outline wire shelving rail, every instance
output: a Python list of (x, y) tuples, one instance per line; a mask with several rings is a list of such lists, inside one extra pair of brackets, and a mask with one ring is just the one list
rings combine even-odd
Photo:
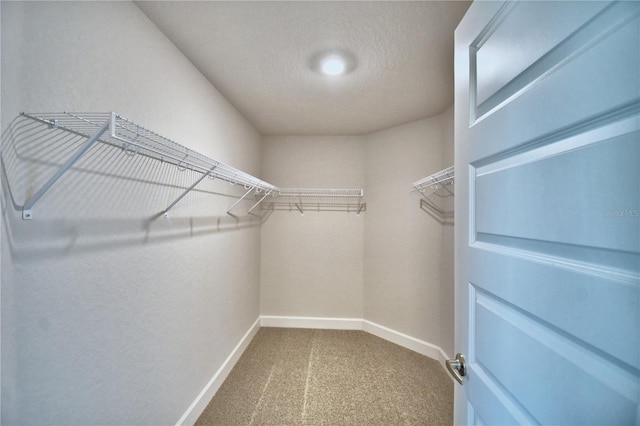
[(306, 188), (281, 188), (274, 196), (265, 201), (262, 207), (265, 210), (278, 211), (297, 211), (303, 214), (307, 211), (325, 211), (352, 212), (358, 214), (366, 210), (366, 204), (363, 199), (363, 189), (328, 189)]
[(454, 214), (455, 178), (454, 166), (450, 167), (428, 176), (413, 183), (409, 186), (411, 191), (416, 191), (422, 195), (420, 202), (421, 209), (433, 216), (437, 220), (442, 223), (453, 223)]
[(32, 208), (45, 193), (97, 142), (120, 148), (130, 156), (141, 155), (163, 162), (175, 165), (179, 170), (190, 170), (198, 172), (202, 175), (161, 212), (166, 216), (171, 209), (206, 177), (244, 186), (245, 191), (227, 211), (230, 216), (237, 217), (232, 211), (243, 200), (249, 201), (252, 193), (257, 201), (247, 210), (248, 215), (264, 201), (263, 209), (267, 214), (275, 210), (285, 210), (284, 205), (293, 205), (302, 212), (311, 206), (320, 211), (334, 210), (360, 213), (366, 208), (362, 200), (363, 190), (280, 188), (224, 163), (210, 158), (175, 142), (133, 122), (113, 112), (103, 113), (84, 113), (54, 112), (50, 113), (22, 113), (22, 116), (46, 125), (49, 129), (68, 132), (86, 138), (82, 144), (40, 188), (21, 206), (23, 219), (29, 220), (33, 217)]

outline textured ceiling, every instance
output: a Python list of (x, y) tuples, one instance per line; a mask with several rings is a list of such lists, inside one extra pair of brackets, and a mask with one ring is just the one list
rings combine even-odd
[[(453, 103), (453, 31), (469, 6), (468, 2), (428, 1), (342, 2), (320, 1), (289, 2), (263, 1), (256, 2), (234, 1), (225, 2), (144, 1), (135, 3), (236, 108), (264, 135), (319, 134), (365, 134), (440, 113)], [(324, 77), (311, 69), (310, 61), (318, 51), (337, 48), (346, 49), (354, 55), (357, 67), (351, 73), (338, 77)]]

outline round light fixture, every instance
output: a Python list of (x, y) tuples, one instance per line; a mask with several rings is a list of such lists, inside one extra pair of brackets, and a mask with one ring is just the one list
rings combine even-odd
[(319, 52), (312, 57), (310, 63), (310, 67), (315, 71), (328, 76), (336, 76), (348, 73), (355, 69), (356, 63), (354, 56), (347, 51), (334, 49), (326, 51)]
[(345, 70), (345, 65), (344, 60), (340, 57), (336, 55), (332, 55), (325, 58), (322, 62), (321, 66), (322, 72), (328, 75), (337, 75), (342, 74)]

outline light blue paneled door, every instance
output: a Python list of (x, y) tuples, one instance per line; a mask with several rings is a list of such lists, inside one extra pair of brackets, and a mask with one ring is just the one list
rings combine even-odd
[(455, 419), (457, 424), (506, 424), (587, 425), (640, 424), (640, 216), (640, 2), (618, 2), (475, 2), (456, 31), (455, 60), (456, 184), (456, 350), (466, 355), (466, 374), (456, 388)]

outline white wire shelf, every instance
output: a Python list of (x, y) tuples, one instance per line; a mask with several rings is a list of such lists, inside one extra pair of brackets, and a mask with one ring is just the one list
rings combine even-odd
[(23, 113), (24, 116), (47, 123), (53, 128), (60, 128), (89, 138), (97, 132), (104, 123), (109, 123), (109, 131), (99, 137), (99, 142), (120, 146), (129, 155), (141, 154), (165, 162), (176, 165), (180, 169), (188, 169), (198, 171), (231, 183), (244, 185), (248, 188), (255, 186), (257, 190), (268, 191), (278, 190), (276, 187), (253, 176), (219, 161), (211, 159), (201, 154), (130, 121), (115, 113), (65, 113)]
[(366, 210), (366, 204), (363, 200), (363, 189), (327, 189), (305, 188), (282, 188), (262, 204), (263, 210), (279, 211), (297, 211), (303, 214), (307, 211), (328, 211), (351, 212), (358, 214)]
[(249, 201), (248, 195), (253, 194), (257, 200), (247, 212), (249, 214), (263, 202), (268, 203), (269, 208), (264, 210), (284, 210), (283, 204), (291, 202), (306, 208), (311, 202), (317, 210), (355, 211), (359, 213), (365, 209), (362, 200), (362, 190), (280, 188), (224, 163), (210, 158), (130, 121), (114, 112), (104, 113), (22, 113), (22, 116), (40, 123), (57, 132), (63, 131), (87, 138), (83, 143), (42, 187), (21, 207), (24, 219), (32, 219), (32, 207), (67, 170), (97, 142), (120, 148), (129, 156), (142, 155), (163, 162), (175, 165), (179, 170), (191, 170), (201, 173), (201, 177), (197, 180), (161, 212), (166, 216), (169, 210), (191, 191), (206, 177), (217, 179), (236, 185), (242, 185), (246, 191), (227, 211), (230, 216), (238, 217), (230, 212), (243, 200)]
[(410, 191), (416, 191), (422, 195), (420, 206), (421, 208), (442, 223), (449, 223), (453, 221), (454, 213), (455, 179), (455, 173), (454, 166), (450, 167), (412, 183), (410, 186)]

